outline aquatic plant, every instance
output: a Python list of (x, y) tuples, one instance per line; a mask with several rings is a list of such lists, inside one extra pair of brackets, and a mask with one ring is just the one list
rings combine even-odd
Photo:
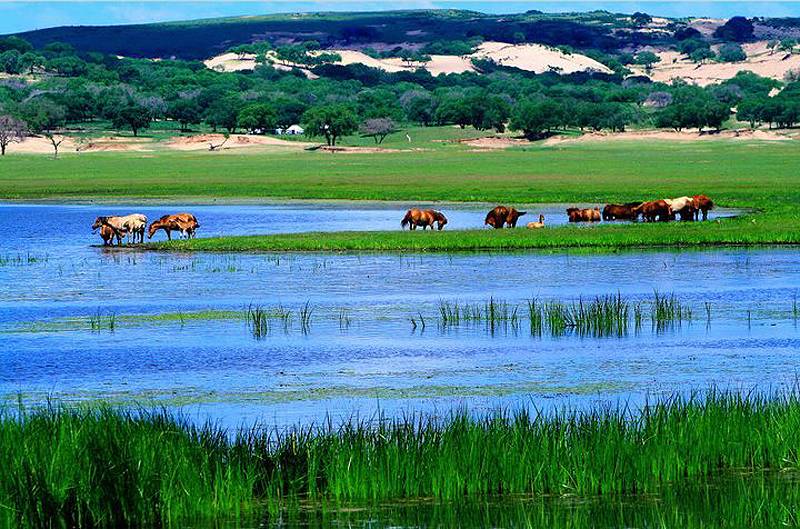
[(267, 310), (260, 306), (255, 306), (251, 304), (246, 308), (245, 316), (247, 327), (255, 339), (262, 339), (269, 335), (270, 331), (270, 315)]
[(526, 494), (594, 497), (659, 493), (674, 483), (699, 483), (716, 476), (741, 476), (743, 471), (796, 469), (800, 463), (800, 401), (795, 393), (763, 395), (711, 391), (688, 397), (676, 396), (650, 403), (640, 409), (600, 407), (586, 411), (532, 412), (523, 410), (478, 416), (459, 411), (448, 416), (409, 415), (364, 422), (353, 419), (338, 426), (330, 422), (281, 430), (258, 427), (232, 432), (211, 424), (199, 426), (165, 411), (50, 407), (0, 412), (0, 523), (22, 527), (87, 526), (102, 527), (175, 525), (178, 521), (223, 515), (235, 518), (262, 505), (275, 509), (301, 499), (346, 501), (412, 498), (433, 498), (458, 501), (469, 498)]
[(311, 317), (314, 309), (310, 305), (310, 301), (306, 301), (306, 302), (298, 311), (298, 313), (301, 331), (305, 334), (309, 332), (311, 323)]

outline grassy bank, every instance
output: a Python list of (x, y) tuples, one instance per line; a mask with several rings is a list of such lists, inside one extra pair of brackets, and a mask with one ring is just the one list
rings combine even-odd
[(265, 251), (471, 251), (479, 250), (580, 249), (610, 250), (632, 248), (662, 248), (775, 245), (800, 243), (800, 233), (789, 219), (785, 219), (774, 213), (770, 215), (753, 214), (744, 218), (724, 220), (719, 222), (621, 225), (565, 226), (540, 230), (446, 230), (441, 232), (403, 231), (343, 232), (326, 233), (322, 232), (287, 234), (203, 238), (146, 244), (146, 248), (165, 251), (218, 251), (222, 252)]
[(256, 429), (233, 436), (213, 426), (198, 428), (164, 413), (130, 413), (108, 409), (71, 411), (56, 409), (0, 417), (0, 521), (23, 526), (97, 526), (145, 525), (215, 516), (241, 516), (262, 501), (273, 508), (301, 499), (340, 501), (433, 498), (456, 500), (468, 497), (569, 494), (585, 496), (657, 493), (668, 485), (744, 471), (768, 469), (798, 469), (800, 402), (795, 395), (776, 397), (712, 393), (694, 400), (669, 399), (633, 414), (626, 410), (600, 410), (543, 416), (498, 414), (482, 418), (458, 415), (442, 420), (420, 417), (368, 424), (350, 423), (340, 427), (298, 428), (284, 433)]
[(0, 199), (135, 200), (139, 199), (211, 201), (229, 199), (325, 199), (423, 201), (474, 201), (509, 204), (538, 203), (607, 203), (704, 193), (723, 206), (756, 209), (752, 218), (714, 223), (643, 226), (598, 226), (588, 230), (568, 227), (526, 232), (459, 231), (452, 225), (441, 233), (363, 232), (325, 234), (313, 233), (209, 239), (154, 246), (161, 249), (238, 251), (259, 250), (394, 250), (451, 251), (484, 249), (673, 247), (678, 246), (790, 244), (798, 242), (800, 190), (796, 169), (800, 164), (800, 152), (792, 142), (749, 142), (729, 140), (710, 140), (694, 142), (660, 142), (628, 141), (566, 144), (550, 147), (533, 144), (528, 148), (494, 152), (472, 152), (462, 149), (372, 154), (335, 154), (316, 152), (295, 152), (258, 154), (170, 153), (132, 153), (72, 155), (56, 161), (41, 157), (14, 155), (2, 160)]

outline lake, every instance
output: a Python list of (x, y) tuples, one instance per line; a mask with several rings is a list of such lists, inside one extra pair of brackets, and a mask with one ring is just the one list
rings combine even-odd
[[(7, 402), (41, 403), (50, 398), (65, 402), (104, 401), (123, 404), (159, 404), (230, 426), (256, 422), (279, 425), (413, 412), (445, 414), (460, 407), (480, 412), (524, 406), (551, 408), (635, 404), (666, 394), (703, 390), (714, 384), (727, 389), (777, 389), (794, 384), (800, 334), (797, 327), (800, 255), (790, 248), (626, 252), (606, 254), (569, 253), (391, 254), (171, 254), (99, 248), (89, 226), (97, 215), (141, 211), (153, 219), (163, 213), (188, 210), (199, 216), (202, 236), (306, 230), (397, 229), (406, 205), (312, 203), (283, 205), (63, 205), (5, 204), (0, 207), (0, 396)], [(641, 325), (631, 324), (620, 336), (574, 332), (530, 332), (527, 300), (556, 300), (569, 306), (605, 295), (618, 295), (644, 312)], [(492, 302), (517, 315), (492, 323), (477, 321), (442, 324), (441, 306), (456, 303), (482, 311)], [(654, 291), (675, 296), (683, 315), (665, 326), (649, 321)], [(480, 227), (486, 208), (440, 205), (455, 227)], [(242, 313), (249, 307), (284, 315), (271, 317), (262, 336), (255, 336)], [(537, 207), (550, 219), (565, 221), (562, 205)]]

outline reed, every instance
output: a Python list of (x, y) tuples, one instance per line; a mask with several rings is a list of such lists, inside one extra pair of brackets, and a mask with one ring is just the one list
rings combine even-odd
[(298, 313), (301, 331), (306, 335), (310, 330), (312, 314), (313, 314), (313, 309), (310, 305), (310, 301), (306, 301), (306, 302), (298, 311)]
[(253, 337), (259, 340), (267, 337), (270, 333), (270, 313), (262, 307), (250, 304), (245, 311), (245, 318), (247, 327)]
[(453, 501), (520, 494), (593, 496), (654, 494), (677, 482), (700, 483), (715, 476), (738, 476), (756, 470), (796, 470), (800, 464), (800, 401), (797, 394), (741, 394), (711, 391), (687, 397), (674, 396), (636, 409), (603, 407), (581, 411), (492, 413), (481, 417), (460, 411), (449, 416), (408, 415), (393, 419), (383, 417), (371, 422), (326, 423), (281, 430), (258, 428), (230, 432), (212, 424), (197, 426), (165, 411), (49, 407), (0, 413), (0, 519), (14, 526), (47, 527), (95, 526), (99, 527), (181, 525), (177, 522), (222, 515), (235, 518), (264, 504), (273, 509), (301, 499), (343, 501), (433, 498)]

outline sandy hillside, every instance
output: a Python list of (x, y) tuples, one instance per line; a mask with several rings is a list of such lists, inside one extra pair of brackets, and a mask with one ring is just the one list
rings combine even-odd
[[(390, 72), (412, 71), (421, 67), (436, 75), (474, 71), (471, 58), (491, 59), (501, 65), (538, 73), (554, 70), (567, 74), (582, 71), (595, 71), (610, 73), (610, 69), (593, 59), (577, 53), (567, 55), (558, 50), (535, 44), (514, 45), (500, 42), (484, 42), (473, 54), (465, 56), (433, 55), (430, 62), (424, 64), (416, 63), (407, 64), (398, 58), (376, 59), (356, 50), (325, 50), (342, 56), (341, 65), (360, 64)], [(208, 68), (224, 71), (233, 71), (252, 70), (255, 66), (255, 56), (227, 53), (204, 61)]]
[(538, 73), (542, 73), (555, 68), (562, 73), (566, 74), (584, 71), (594, 71), (606, 73), (613, 73), (608, 67), (588, 57), (577, 53), (565, 54), (559, 50), (536, 44), (513, 45), (499, 42), (483, 42), (472, 56), (474, 57), (491, 59), (501, 65)]
[[(255, 69), (256, 63), (254, 54), (246, 54), (226, 53), (204, 61), (207, 68), (224, 72), (251, 71)], [(307, 69), (274, 62), (272, 65), (275, 69), (287, 71), (296, 68), (303, 72), (308, 79), (316, 79), (319, 77)]]
[(648, 75), (655, 81), (668, 82), (675, 77), (704, 86), (732, 78), (740, 71), (751, 71), (759, 75), (779, 80), (783, 80), (788, 71), (800, 69), (800, 54), (789, 54), (785, 52), (768, 50), (766, 40), (742, 45), (747, 57), (745, 61), (734, 63), (715, 63), (699, 64), (692, 62), (676, 51), (656, 52), (662, 61), (656, 64), (649, 73), (638, 67), (632, 68), (637, 74)]

